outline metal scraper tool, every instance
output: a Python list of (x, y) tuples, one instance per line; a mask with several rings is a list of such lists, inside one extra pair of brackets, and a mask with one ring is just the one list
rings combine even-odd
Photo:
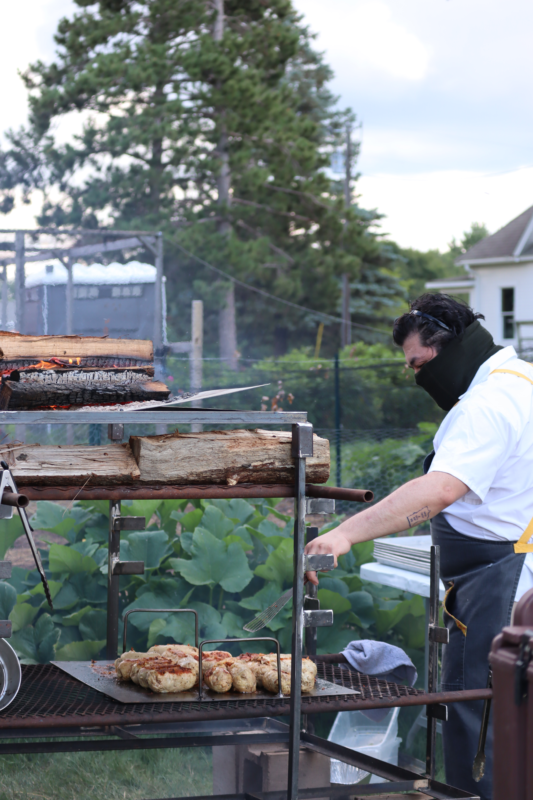
[(292, 597), (294, 589), (290, 588), (272, 604), (259, 614), (250, 622), (243, 626), (244, 631), (255, 633), (264, 627), (282, 610)]
[[(25, 508), (17, 507), (26, 536), (38, 571), (40, 575), (47, 601), (51, 609), (53, 610), (52, 598), (47, 580), (42, 564), (39, 552), (36, 547), (33, 537), (33, 530), (29, 522)], [(9, 469), (8, 465), (5, 461), (1, 461), (0, 464), (4, 471), (8, 471), (10, 481), (15, 492), (18, 492), (13, 476)]]

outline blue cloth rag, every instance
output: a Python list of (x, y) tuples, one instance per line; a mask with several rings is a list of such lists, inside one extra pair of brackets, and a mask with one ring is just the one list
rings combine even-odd
[(412, 661), (401, 648), (383, 642), (370, 640), (356, 640), (350, 642), (343, 652), (350, 666), (355, 670), (367, 675), (397, 683), (406, 683), (412, 687), (417, 679), (417, 671)]
[[(361, 673), (396, 683), (406, 683), (412, 687), (417, 679), (417, 671), (412, 661), (401, 648), (382, 642), (370, 640), (356, 640), (350, 642), (343, 652), (350, 667)], [(391, 709), (385, 708), (364, 710), (362, 713), (367, 717), (375, 722), (379, 722), (386, 717)]]

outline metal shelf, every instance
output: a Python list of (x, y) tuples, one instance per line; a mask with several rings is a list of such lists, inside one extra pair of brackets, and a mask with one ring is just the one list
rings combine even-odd
[(273, 412), (203, 409), (148, 409), (133, 411), (122, 410), (110, 411), (73, 411), (63, 410), (25, 411), (0, 411), (0, 424), (107, 424), (111, 423), (132, 424), (167, 424), (180, 423), (219, 424), (285, 425), (307, 422), (307, 412), (297, 411), (283, 411)]

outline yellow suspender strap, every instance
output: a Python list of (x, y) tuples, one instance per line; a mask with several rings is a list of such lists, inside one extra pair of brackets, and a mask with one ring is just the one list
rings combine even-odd
[[(518, 541), (514, 545), (514, 549), (515, 553), (533, 553), (533, 543), (529, 544), (529, 540), (533, 537), (533, 518), (529, 523), (526, 529)], [(512, 370), (502, 369), (496, 369), (489, 374), (501, 373), (511, 374), (523, 378), (533, 384), (533, 380), (529, 378), (521, 373)]]

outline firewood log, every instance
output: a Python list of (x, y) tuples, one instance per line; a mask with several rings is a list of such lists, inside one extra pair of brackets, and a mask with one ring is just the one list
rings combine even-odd
[[(294, 460), (291, 455), (291, 432), (259, 430), (228, 430), (193, 433), (178, 433), (147, 437), (132, 436), (129, 441), (140, 470), (140, 481), (152, 484), (162, 483), (177, 484), (218, 484), (235, 485), (239, 483), (271, 484), (293, 482), (295, 471)], [(314, 456), (306, 461), (306, 481), (314, 483), (323, 483), (328, 481), (330, 466), (329, 441), (313, 435)]]
[(103, 446), (94, 446), (74, 445), (70, 446), (10, 445), (0, 447), (0, 459), (7, 461), (19, 486), (53, 486), (66, 485), (70, 486), (97, 485), (101, 486), (130, 484), (139, 478), (140, 472), (128, 444), (111, 444)]
[(149, 362), (153, 361), (153, 349), (152, 342), (148, 340), (126, 339), (113, 339), (105, 337), (62, 336), (30, 336), (8, 332), (0, 332), (0, 368), (4, 367), (4, 362), (25, 360), (46, 361), (55, 358), (68, 360), (80, 358), (83, 364), (84, 359), (94, 357), (103, 357), (111, 359), (117, 357), (140, 361)]
[(170, 391), (162, 382), (148, 381), (144, 383), (106, 384), (91, 382), (89, 375), (86, 382), (82, 381), (52, 385), (48, 383), (3, 381), (0, 390), (0, 410), (27, 410), (50, 407), (72, 407), (93, 404), (115, 404), (155, 400), (164, 401), (169, 397)]

